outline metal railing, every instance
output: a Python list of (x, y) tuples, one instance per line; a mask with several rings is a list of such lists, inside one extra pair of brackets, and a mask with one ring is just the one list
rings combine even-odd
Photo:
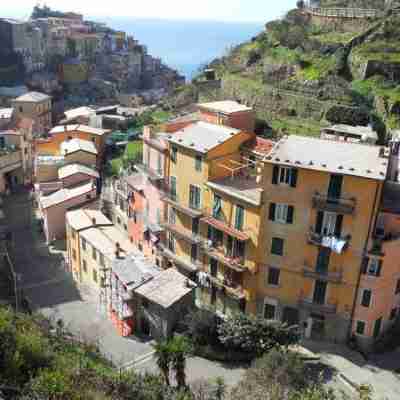
[(356, 205), (356, 198), (332, 197), (319, 193), (320, 192), (315, 192), (312, 198), (312, 204), (314, 208), (321, 209), (328, 211), (336, 212), (344, 214), (351, 214), (354, 212)]
[(307, 265), (303, 265), (303, 275), (306, 277), (334, 283), (341, 283), (343, 279), (343, 272), (342, 270), (330, 271), (329, 270), (325, 271), (319, 271), (315, 268), (313, 268)]
[(307, 298), (300, 298), (299, 301), (299, 306), (313, 311), (318, 312), (325, 314), (335, 314), (337, 310), (337, 304), (327, 303), (320, 304), (320, 303), (313, 301), (313, 299)]

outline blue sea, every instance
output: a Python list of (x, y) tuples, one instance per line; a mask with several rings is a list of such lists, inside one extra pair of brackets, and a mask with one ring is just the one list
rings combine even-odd
[(168, 65), (175, 68), (189, 80), (198, 72), (199, 68), (217, 57), (223, 56), (233, 46), (250, 39), (263, 30), (263, 23), (255, 23), (204, 21), (146, 19), (127, 17), (100, 18), (102, 22), (106, 22), (111, 28), (125, 31), (136, 38), (143, 44), (147, 45), (149, 53), (154, 56), (159, 57)]

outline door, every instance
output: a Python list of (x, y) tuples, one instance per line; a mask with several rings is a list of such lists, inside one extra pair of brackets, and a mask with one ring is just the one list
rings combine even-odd
[(198, 248), (196, 244), (192, 244), (191, 249), (191, 261), (192, 263), (196, 263), (197, 262), (198, 252)]
[(314, 289), (313, 302), (317, 304), (325, 304), (326, 293), (327, 289), (327, 282), (316, 280)]
[(197, 218), (193, 218), (192, 221), (192, 233), (196, 235), (199, 233), (199, 219)]
[(332, 174), (330, 178), (329, 186), (328, 191), (328, 201), (335, 202), (340, 198), (341, 194), (343, 180), (343, 176), (341, 175)]
[(177, 182), (176, 177), (172, 176), (170, 178), (170, 188), (171, 198), (175, 201), (176, 201), (177, 193)]
[(337, 214), (333, 212), (324, 212), (324, 214), (322, 226), (322, 232), (323, 236), (334, 235), (336, 227), (336, 220)]
[(218, 265), (218, 261), (214, 259), (211, 258), (210, 261), (210, 272), (211, 276), (216, 277), (217, 277)]
[(329, 263), (331, 253), (331, 249), (326, 247), (320, 247), (317, 259), (316, 271), (319, 273), (323, 274), (327, 274), (328, 273)]

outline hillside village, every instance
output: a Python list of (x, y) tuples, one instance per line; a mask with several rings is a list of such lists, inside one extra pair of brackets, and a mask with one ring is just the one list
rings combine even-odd
[[(61, 112), (47, 91), (29, 91), (8, 99), (8, 106), (0, 109), (0, 189), (1, 301), (19, 311), (37, 311), (56, 324), (57, 336), (66, 324), (78, 343), (95, 343), (102, 355), (122, 370), (140, 367), (162, 348), (147, 343), (151, 340), (160, 345), (171, 338), (196, 336), (183, 322), (205, 311), (228, 331), (226, 342), (240, 340), (241, 324), (259, 323), (267, 332), (277, 332), (274, 344), (331, 367), (354, 389), (350, 398), (395, 399), (398, 393), (396, 367), (382, 371), (378, 356), (384, 349), (388, 358), (400, 342), (400, 270), (396, 260), (400, 250), (400, 127), (398, 123), (398, 64), (395, 47), (398, 10), (395, 3), (368, 1), (368, 8), (358, 1), (346, 8), (340, 1), (301, 2), (284, 20), (271, 22), (257, 38), (234, 49), (230, 55), (211, 63), (193, 84), (174, 90), (175, 109), (169, 96), (170, 111), (165, 118), (155, 119), (156, 106), (141, 122), (141, 133), (117, 143), (113, 139), (144, 114), (114, 97), (104, 97), (95, 105), (81, 103)], [(225, 347), (220, 343), (207, 343), (197, 355), (212, 360), (209, 349), (220, 349), (222, 361), (248, 361), (261, 354)], [(139, 43), (116, 32), (107, 32), (103, 39), (120, 49), (113, 55), (134, 54)], [(110, 172), (117, 148), (129, 149), (132, 144), (139, 149), (135, 157)], [(72, 19), (71, 30), (90, 26), (75, 14), (34, 19), (35, 23)], [(215, 364), (208, 368), (195, 358), (193, 370), (203, 369), (205, 378), (214, 374)], [(384, 40), (386, 58), (371, 50)], [(372, 397), (362, 397), (365, 382), (373, 387)], [(37, 62), (25, 53), (24, 70)], [(223, 371), (234, 384), (240, 381), (232, 371)], [(117, 74), (116, 87), (130, 80)], [(99, 26), (84, 35), (99, 35)], [(176, 374), (178, 389), (186, 386)], [(185, 92), (191, 94), (178, 106)], [(78, 55), (80, 64), (88, 55)], [(335, 390), (343, 386), (334, 380)]]

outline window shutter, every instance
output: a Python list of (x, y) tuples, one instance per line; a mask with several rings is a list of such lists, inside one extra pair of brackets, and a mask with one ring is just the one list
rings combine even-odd
[(287, 222), (288, 224), (292, 224), (293, 223), (294, 213), (294, 207), (292, 206), (288, 206), (287, 217)]
[(337, 214), (335, 229), (335, 235), (336, 237), (340, 237), (341, 236), (342, 226), (343, 219), (343, 215), (339, 214), (338, 216)]
[(381, 272), (382, 268), (383, 260), (379, 260), (377, 272), (376, 276), (378, 277), (381, 276)]
[(272, 184), (278, 184), (279, 170), (279, 166), (275, 165), (274, 165), (273, 169)]
[(275, 214), (276, 204), (274, 203), (270, 203), (269, 214), (269, 220), (274, 221), (275, 219)]
[(292, 168), (291, 171), (290, 182), (290, 186), (292, 187), (296, 187), (297, 185), (297, 180), (298, 170), (296, 168)]
[(364, 257), (362, 261), (361, 269), (361, 273), (363, 274), (367, 274), (367, 269), (369, 262), (369, 257)]
[(323, 221), (324, 213), (322, 211), (318, 211), (317, 216), (316, 229), (316, 233), (321, 234)]

